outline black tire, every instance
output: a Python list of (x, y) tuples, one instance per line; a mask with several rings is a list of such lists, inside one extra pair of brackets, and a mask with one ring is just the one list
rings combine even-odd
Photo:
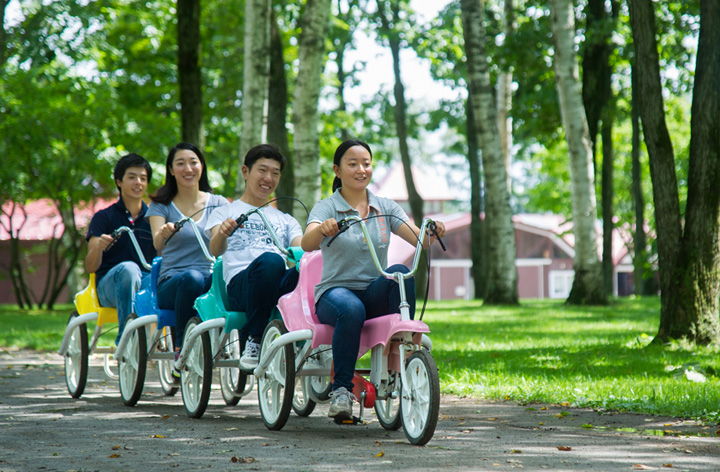
[[(209, 333), (205, 330), (195, 341), (192, 346), (182, 346), (187, 353), (186, 364), (181, 373), (181, 390), (183, 402), (187, 415), (192, 418), (201, 418), (207, 407), (211, 391), (212, 379), (212, 348)], [(189, 320), (186, 329), (186, 337), (193, 327), (203, 322), (199, 317), (194, 317)]]
[[(74, 328), (71, 335), (67, 351), (64, 356), (65, 377), (67, 389), (72, 398), (79, 398), (83, 393), (86, 386), (88, 371), (89, 355), (87, 325), (84, 323)], [(68, 325), (72, 320), (78, 316), (77, 311), (73, 311), (68, 320)]]
[[(120, 392), (123, 403), (127, 406), (135, 406), (137, 403), (143, 391), (146, 374), (147, 364), (147, 340), (145, 326), (126, 334), (128, 340), (122, 358), (118, 359), (118, 369)], [(126, 321), (126, 325), (138, 317), (133, 312)]]
[[(294, 351), (292, 342), (283, 346), (275, 353), (264, 374), (258, 378), (258, 396), (261, 414), (266, 427), (271, 430), (279, 430), (283, 428), (289, 417), (295, 389), (295, 372)], [(282, 320), (276, 319), (269, 323), (264, 332), (261, 343), (260, 359), (262, 360), (267, 349), (272, 341), (283, 334), (288, 333)]]
[[(403, 385), (402, 394), (400, 400), (400, 405), (403, 428), (407, 438), (413, 445), (425, 445), (432, 437), (436, 428), (439, 412), (439, 405), (440, 399), (438, 371), (434, 360), (427, 350), (421, 349), (413, 353), (406, 361), (406, 377), (408, 385)], [(410, 391), (405, 395), (406, 390)]]

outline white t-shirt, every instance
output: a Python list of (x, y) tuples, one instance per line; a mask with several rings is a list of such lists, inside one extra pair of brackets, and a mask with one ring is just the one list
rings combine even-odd
[[(228, 240), (228, 246), (223, 256), (223, 275), (226, 285), (240, 272), (248, 267), (253, 260), (265, 252), (273, 252), (283, 256), (283, 254), (275, 245), (259, 214), (253, 213), (242, 227), (238, 228)], [(292, 216), (270, 206), (265, 206), (261, 210), (272, 227), (280, 243), (285, 247), (289, 247), (293, 239), (303, 234), (300, 225)], [(220, 224), (228, 218), (236, 219), (242, 214), (257, 208), (238, 199), (230, 204), (219, 208), (212, 212), (205, 227), (205, 234), (210, 237), (212, 228)]]

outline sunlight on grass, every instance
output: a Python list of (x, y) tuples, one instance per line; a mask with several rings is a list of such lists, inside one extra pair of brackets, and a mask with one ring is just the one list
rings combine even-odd
[(442, 392), (474, 397), (522, 402), (567, 403), (576, 406), (701, 418), (707, 421), (720, 418), (719, 347), (686, 347), (676, 343), (666, 346), (649, 345), (659, 323), (659, 298), (619, 300), (609, 307), (568, 307), (561, 301), (536, 301), (522, 304), (518, 307), (483, 307), (480, 302), (457, 301), (433, 303), (424, 316), (432, 331), (433, 355), (439, 366)]

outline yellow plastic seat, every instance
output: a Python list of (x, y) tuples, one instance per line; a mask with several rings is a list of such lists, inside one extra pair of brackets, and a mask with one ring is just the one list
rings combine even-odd
[(95, 273), (91, 273), (89, 277), (89, 282), (87, 287), (75, 295), (74, 302), (79, 315), (91, 313), (98, 313), (97, 325), (100, 326), (106, 323), (117, 323), (118, 321), (116, 308), (100, 306), (96, 286), (96, 278)]

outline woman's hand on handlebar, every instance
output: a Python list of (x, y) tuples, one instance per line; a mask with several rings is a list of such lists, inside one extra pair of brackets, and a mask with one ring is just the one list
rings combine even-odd
[(321, 232), (324, 237), (331, 237), (335, 235), (339, 232), (339, 226), (337, 222), (334, 218), (330, 218), (321, 223), (319, 227)]
[(325, 237), (331, 237), (337, 234), (339, 230), (337, 221), (333, 218), (329, 218), (321, 223), (313, 222), (309, 223), (307, 226), (301, 242), (302, 249), (307, 252), (317, 250)]
[(163, 225), (160, 230), (160, 235), (163, 239), (163, 240), (167, 241), (168, 237), (169, 239), (175, 231), (176, 227), (175, 223), (168, 222)]

